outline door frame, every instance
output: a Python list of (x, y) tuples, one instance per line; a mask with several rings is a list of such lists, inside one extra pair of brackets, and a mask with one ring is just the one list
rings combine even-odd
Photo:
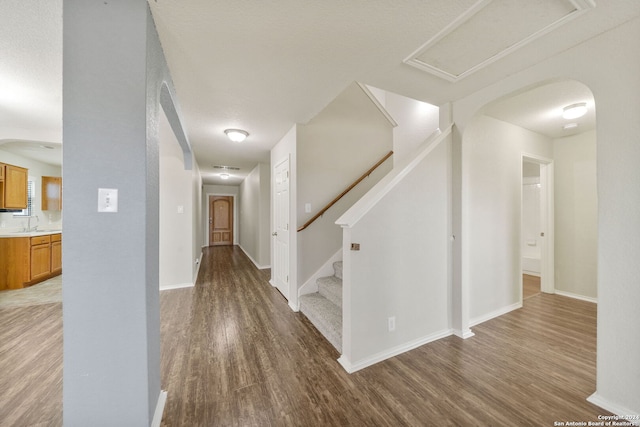
[[(554, 226), (555, 228), (554, 215), (554, 168), (553, 159), (533, 154), (522, 152), (521, 159), (521, 169), (523, 162), (536, 163), (540, 165), (540, 228), (544, 236), (541, 240), (541, 259), (540, 265), (541, 291), (545, 293), (555, 294)], [(521, 194), (520, 213), (520, 243), (517, 250), (520, 267), (520, 272), (522, 272), (522, 249), (524, 242), (524, 237), (522, 232), (523, 224), (523, 213), (522, 209), (523, 193), (522, 186), (523, 182), (522, 171), (520, 172), (521, 180), (520, 190)], [(520, 299), (521, 303), (523, 299), (522, 284), (522, 274), (520, 274), (519, 287)]]
[(210, 205), (209, 201), (211, 196), (229, 196), (233, 198), (233, 244), (234, 246), (238, 244), (237, 239), (238, 233), (237, 202), (237, 194), (229, 193), (215, 192), (213, 193), (206, 193), (206, 197), (203, 204), (204, 206), (204, 211), (205, 215), (202, 219), (203, 223), (203, 231), (202, 229), (204, 235), (203, 248), (209, 247), (209, 225), (210, 209)]
[(299, 311), (297, 280), (297, 235), (296, 226), (297, 222), (296, 207), (295, 157), (291, 153), (287, 153), (277, 161), (272, 161), (271, 172), (271, 233), (272, 237), (271, 244), (271, 275), (270, 284), (277, 288), (275, 273), (276, 239), (273, 233), (277, 230), (276, 217), (276, 200), (277, 196), (276, 179), (276, 170), (283, 162), (288, 162), (289, 180), (289, 229), (288, 252), (288, 274), (289, 278), (288, 289), (288, 305), (295, 312)]
[(208, 246), (219, 246), (212, 244), (211, 235), (212, 232), (211, 227), (214, 223), (214, 219), (211, 215), (211, 206), (214, 198), (224, 198), (230, 200), (231, 206), (231, 229), (232, 237), (230, 245), (234, 245), (236, 240), (235, 225), (236, 224), (235, 217), (235, 198), (230, 195), (209, 195), (207, 200), (209, 207), (209, 220), (207, 221), (208, 225)]

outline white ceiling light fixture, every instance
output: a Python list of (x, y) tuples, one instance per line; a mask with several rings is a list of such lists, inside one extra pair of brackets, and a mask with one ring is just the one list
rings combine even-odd
[(250, 134), (246, 131), (239, 129), (226, 129), (224, 132), (231, 141), (236, 142), (241, 142), (245, 140), (248, 136)]
[(563, 129), (566, 130), (574, 129), (578, 127), (578, 123), (573, 122), (571, 123), (570, 123), (563, 125)]
[(569, 120), (574, 119), (581, 117), (585, 115), (587, 111), (587, 104), (584, 102), (578, 103), (567, 106), (563, 108), (563, 112), (562, 117)]
[(222, 173), (219, 175), (221, 179), (225, 180), (229, 179), (230, 175), (227, 173)]

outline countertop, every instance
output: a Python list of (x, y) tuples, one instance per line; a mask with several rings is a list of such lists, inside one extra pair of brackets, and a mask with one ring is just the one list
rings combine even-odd
[(40, 230), (28, 232), (18, 231), (7, 231), (0, 229), (0, 238), (24, 237), (31, 237), (56, 234), (62, 233), (62, 229), (50, 230)]

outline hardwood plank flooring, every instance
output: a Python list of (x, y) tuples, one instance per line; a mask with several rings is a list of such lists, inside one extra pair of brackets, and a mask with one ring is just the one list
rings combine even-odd
[[(555, 421), (595, 421), (598, 414), (608, 414), (585, 400), (595, 389), (596, 304), (544, 293), (527, 299), (523, 308), (474, 327), (475, 337), (465, 340), (450, 336), (350, 375), (335, 361), (339, 355), (302, 315), (291, 311), (285, 299), (268, 283), (269, 271), (259, 271), (237, 247), (206, 248), (198, 283), (195, 287), (161, 292), (161, 385), (168, 393), (162, 426), (419, 426), (442, 425), (468, 426), (553, 425)], [(0, 307), (0, 426), (62, 426), (62, 330), (61, 303), (23, 307)]]
[(62, 426), (62, 311), (61, 302), (20, 307), (0, 307), (0, 387), (0, 426), (14, 427), (33, 426)]
[(522, 275), (523, 281), (523, 299), (527, 299), (533, 296), (537, 295), (541, 293), (541, 278), (536, 276), (525, 274)]
[(339, 355), (301, 314), (291, 312), (284, 298), (268, 283), (268, 273), (257, 270), (238, 248), (219, 247), (206, 250), (198, 284), (195, 288), (162, 292), (163, 387), (169, 392), (163, 426), (254, 426), (283, 425), (308, 426), (343, 425), (391, 426), (456, 425), (553, 425), (554, 421), (597, 421), (597, 415), (607, 413), (585, 400), (595, 389), (596, 304), (541, 293), (526, 300), (524, 308), (474, 327), (475, 337), (467, 340), (448, 337), (353, 374), (347, 374), (336, 361)]

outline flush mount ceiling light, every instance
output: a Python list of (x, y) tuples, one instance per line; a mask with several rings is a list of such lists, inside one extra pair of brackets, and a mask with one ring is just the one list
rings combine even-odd
[(232, 142), (241, 142), (245, 140), (248, 136), (250, 134), (246, 131), (239, 129), (226, 129), (224, 132)]
[(567, 106), (563, 108), (563, 112), (562, 117), (569, 120), (574, 119), (581, 117), (586, 114), (587, 110), (587, 104), (583, 102), (582, 103), (578, 103)]
[(229, 179), (230, 175), (227, 173), (222, 173), (219, 175), (221, 179), (225, 180)]
[(563, 130), (567, 130), (574, 129), (578, 127), (578, 123), (572, 122), (574, 123), (570, 123), (563, 125)]

